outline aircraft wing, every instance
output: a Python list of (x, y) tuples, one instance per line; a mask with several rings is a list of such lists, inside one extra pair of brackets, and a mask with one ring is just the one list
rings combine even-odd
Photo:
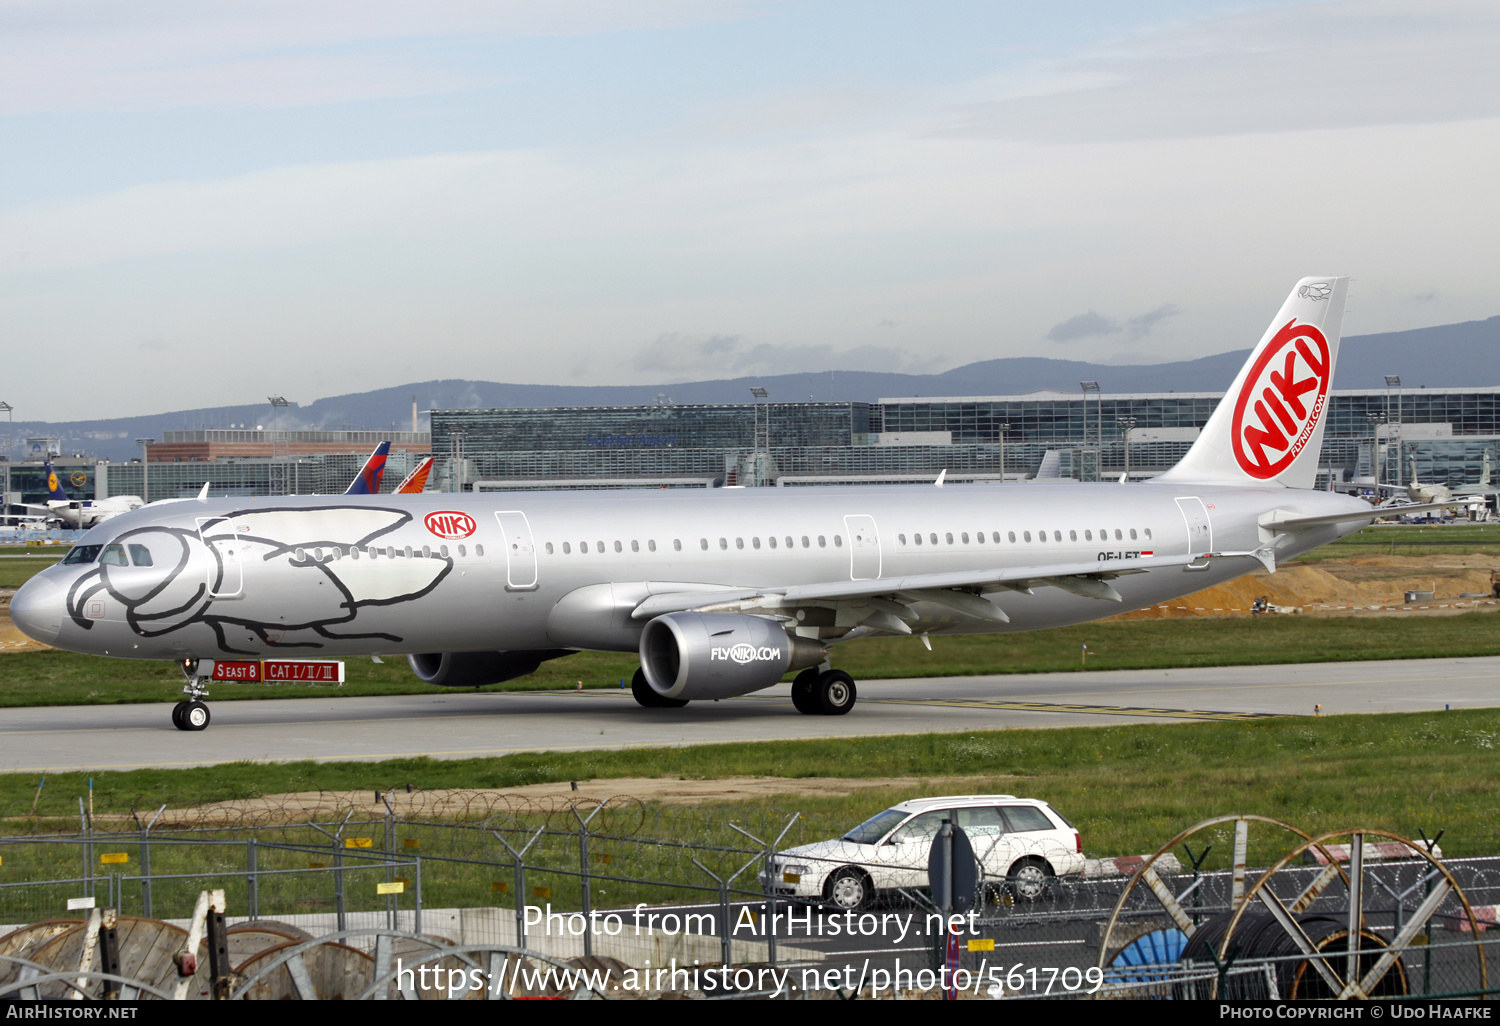
[[(829, 582), (754, 589), (674, 592), (649, 596), (633, 609), (632, 618), (645, 620), (667, 613), (693, 610), (716, 611), (729, 610), (773, 615), (802, 606), (846, 606), (868, 610), (859, 622), (879, 630), (895, 633), (911, 633), (903, 620), (916, 618), (907, 605), (929, 601), (979, 619), (1008, 623), (1008, 618), (998, 606), (984, 598), (980, 592), (1008, 590), (1031, 594), (1034, 587), (1055, 587), (1085, 597), (1118, 602), (1124, 599), (1107, 581), (1119, 576), (1187, 566), (1203, 557), (1183, 556), (1139, 556), (1133, 558), (904, 576), (895, 578)], [(1260, 553), (1216, 553), (1220, 557), (1261, 557)]]

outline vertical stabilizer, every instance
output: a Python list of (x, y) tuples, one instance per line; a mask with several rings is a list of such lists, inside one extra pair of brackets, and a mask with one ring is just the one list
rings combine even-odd
[(1295, 287), (1190, 450), (1176, 466), (1156, 480), (1168, 482), (1198, 482), (1218, 484), (1277, 484), (1295, 489), (1314, 487), (1342, 324), (1348, 277), (1325, 276), (1304, 278)]
[(57, 474), (49, 459), (44, 465), (45, 477), (49, 500), (68, 502), (70, 498), (62, 488)]
[(367, 460), (344, 494), (348, 495), (369, 494), (378, 494), (391, 443), (387, 440), (381, 442)]

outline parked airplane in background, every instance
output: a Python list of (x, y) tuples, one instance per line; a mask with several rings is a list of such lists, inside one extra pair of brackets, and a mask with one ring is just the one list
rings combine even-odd
[(11, 618), (28, 636), (51, 646), (99, 655), (179, 660), (189, 680), (173, 719), (181, 729), (202, 729), (210, 718), (202, 699), (217, 667), (272, 657), (406, 654), (417, 677), (436, 686), (481, 686), (525, 675), (545, 661), (585, 649), (639, 652), (633, 690), (640, 705), (659, 708), (765, 690), (793, 671), (792, 702), (804, 714), (845, 714), (856, 704), (855, 680), (830, 665), (830, 647), (861, 637), (1026, 631), (1078, 623), (1165, 602), (1302, 553), (1363, 527), (1382, 514), (1360, 499), (1313, 489), (1348, 280), (1320, 276), (1299, 281), (1182, 462), (1153, 480), (1135, 484), (1040, 483), (997, 486), (900, 486), (204, 499), (126, 513), (86, 534), (61, 563), (36, 575), (12, 597)]
[(343, 494), (350, 495), (369, 495), (378, 494), (390, 447), (390, 441), (381, 441)]
[(393, 494), (419, 494), (424, 491), (434, 462), (433, 457), (429, 456), (423, 459), (398, 485)]
[(21, 504), (24, 508), (36, 510), (50, 518), (59, 520), (73, 528), (91, 528), (105, 520), (142, 507), (145, 503), (140, 496), (117, 496), (105, 499), (87, 500), (72, 500), (63, 489), (56, 472), (49, 459), (44, 465), (49, 496), (46, 505)]
[[(1416, 455), (1409, 456), (1410, 480), (1409, 485), (1379, 485), (1380, 489), (1397, 493), (1393, 500), (1403, 493), (1410, 500), (1416, 502), (1445, 502), (1459, 496), (1470, 496), (1483, 497), (1495, 495), (1500, 492), (1491, 482), (1491, 466), (1492, 450), (1484, 449), (1482, 456), (1482, 470), (1480, 480), (1474, 485), (1451, 487), (1433, 482), (1423, 483), (1418, 482)], [(1381, 504), (1394, 512), (1400, 512), (1401, 507), (1391, 500)]]

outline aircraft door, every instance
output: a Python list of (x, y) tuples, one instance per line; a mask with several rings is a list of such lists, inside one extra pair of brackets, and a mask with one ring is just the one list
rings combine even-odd
[(504, 538), (507, 563), (507, 590), (530, 590), (537, 588), (538, 572), (536, 552), (532, 532), (525, 514), (519, 511), (500, 511), (495, 514)]
[(240, 598), (244, 597), (244, 545), (237, 536), (230, 518), (219, 517), (214, 518), (197, 518), (200, 538), (210, 556), (207, 568), (207, 593), (209, 598), (219, 600)]
[(851, 564), (851, 580), (879, 579), (882, 571), (881, 549), (875, 521), (873, 517), (865, 515), (844, 516), (849, 539)]
[(1192, 570), (1206, 569), (1208, 565), (1208, 556), (1213, 550), (1212, 530), (1208, 512), (1202, 500), (1197, 497), (1179, 497), (1175, 500), (1184, 518), (1187, 531), (1188, 553), (1195, 561), (1186, 568)]

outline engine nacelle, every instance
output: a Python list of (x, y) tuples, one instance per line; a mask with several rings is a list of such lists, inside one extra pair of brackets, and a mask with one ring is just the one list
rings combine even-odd
[(542, 661), (570, 654), (574, 650), (558, 649), (554, 650), (530, 650), (413, 654), (408, 657), (412, 671), (423, 683), (451, 687), (479, 687), (525, 676), (535, 672)]
[(826, 646), (817, 641), (788, 635), (776, 621), (749, 615), (683, 612), (662, 615), (648, 622), (642, 634), (639, 651), (643, 672), (651, 687), (664, 697), (685, 700), (721, 699), (749, 693), (775, 685), (787, 671), (820, 664), (826, 657)]

